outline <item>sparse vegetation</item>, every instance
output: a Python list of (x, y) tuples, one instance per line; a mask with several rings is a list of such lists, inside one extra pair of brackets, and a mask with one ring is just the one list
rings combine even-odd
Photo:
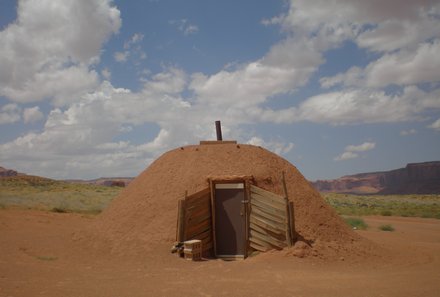
[(6, 177), (0, 178), (0, 208), (12, 207), (38, 209), (51, 211), (59, 213), (75, 212), (91, 214), (97, 214), (107, 207), (111, 200), (117, 196), (122, 189), (119, 187), (112, 187), (84, 184), (75, 184), (38, 177), (30, 176), (20, 176), (18, 177)]
[(383, 225), (379, 226), (379, 229), (383, 231), (387, 231), (391, 232), (395, 230), (393, 226), (388, 224), (387, 225)]
[(372, 215), (413, 217), (434, 218), (440, 219), (440, 195), (358, 195), (327, 193), (322, 193), (322, 195), (327, 202), (336, 210), (338, 214), (343, 215), (359, 216)]
[(364, 221), (364, 220), (360, 218), (356, 218), (348, 217), (350, 218), (345, 218), (346, 223), (352, 227), (354, 229), (362, 230), (366, 230), (368, 227), (368, 226)]
[(57, 257), (51, 256), (36, 256), (37, 259), (44, 261), (53, 261), (58, 259)]
[[(75, 184), (38, 177), (30, 176), (20, 176), (18, 177), (6, 177), (0, 178), (0, 209), (14, 207), (46, 210), (59, 213), (77, 212), (91, 214), (99, 214), (123, 188), (83, 184)], [(341, 215), (354, 216), (375, 215), (432, 218), (440, 219), (440, 195), (358, 195), (327, 193), (322, 193), (323, 198)]]
[(58, 213), (66, 213), (69, 212), (65, 209), (59, 207), (55, 207), (50, 211)]
[(385, 216), (392, 216), (392, 212), (388, 210), (384, 210), (380, 212), (380, 215)]

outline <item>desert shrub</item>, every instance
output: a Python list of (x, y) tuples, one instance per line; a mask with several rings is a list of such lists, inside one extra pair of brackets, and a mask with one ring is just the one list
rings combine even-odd
[(354, 229), (358, 229), (363, 230), (367, 229), (368, 225), (364, 222), (364, 220), (360, 218), (346, 218), (345, 220), (347, 224), (351, 226)]
[(395, 230), (393, 226), (388, 224), (386, 225), (382, 225), (378, 228), (383, 231), (387, 231), (391, 232)]
[(37, 259), (44, 261), (53, 261), (58, 259), (57, 257), (53, 256), (36, 256)]
[(392, 212), (389, 210), (384, 210), (380, 212), (380, 215), (385, 216), (392, 216)]
[(55, 207), (51, 209), (52, 212), (61, 213), (66, 213), (69, 211), (65, 209), (60, 207)]

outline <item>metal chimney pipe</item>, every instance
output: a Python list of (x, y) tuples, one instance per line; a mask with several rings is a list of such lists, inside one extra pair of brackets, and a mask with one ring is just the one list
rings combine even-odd
[(221, 123), (220, 121), (217, 121), (215, 122), (216, 128), (217, 141), (221, 141), (223, 140), (222, 138)]

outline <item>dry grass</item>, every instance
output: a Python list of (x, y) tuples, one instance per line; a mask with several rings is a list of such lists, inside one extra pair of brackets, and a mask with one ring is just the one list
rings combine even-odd
[(97, 214), (107, 207), (111, 200), (117, 196), (122, 189), (118, 187), (109, 187), (93, 185), (68, 183), (39, 177), (29, 176), (20, 176), (18, 177), (8, 177), (0, 178), (0, 208), (4, 208), (13, 207), (46, 210), (57, 212), (75, 212)]
[(327, 202), (341, 215), (353, 215), (357, 216), (370, 215), (395, 216), (413, 217), (434, 218), (440, 219), (440, 195), (356, 195), (329, 193), (322, 193), (322, 195)]

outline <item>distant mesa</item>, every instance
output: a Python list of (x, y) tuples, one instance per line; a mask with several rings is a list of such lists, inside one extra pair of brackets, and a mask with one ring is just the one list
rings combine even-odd
[(315, 189), (321, 192), (329, 192), (357, 194), (440, 194), (440, 161), (431, 161), (433, 162), (413, 163), (407, 164), (406, 167), (389, 171), (365, 173), (345, 176), (332, 180), (319, 180), (311, 183)]
[[(135, 178), (131, 177), (105, 177), (91, 180), (72, 179), (68, 180), (62, 180), (62, 181), (70, 183), (87, 184), (91, 184), (104, 186), (117, 187), (125, 187)], [(14, 170), (5, 168), (0, 166), (0, 177), (12, 177), (21, 176), (25, 177), (29, 175), (21, 173)], [(32, 177), (37, 178), (37, 175)], [(48, 179), (44, 177), (40, 178)]]
[(135, 178), (131, 177), (103, 177), (101, 178), (89, 180), (64, 180), (67, 182), (71, 183), (88, 184), (99, 185), (103, 186), (118, 187), (126, 187)]
[(16, 171), (11, 169), (7, 169), (3, 167), (0, 167), (0, 177), (7, 177), (16, 176), (20, 174)]

